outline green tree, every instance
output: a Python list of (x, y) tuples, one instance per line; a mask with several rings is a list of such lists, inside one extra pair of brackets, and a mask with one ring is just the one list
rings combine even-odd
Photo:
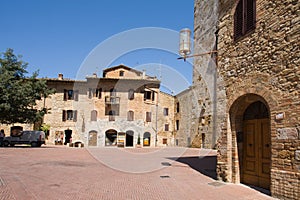
[(0, 123), (10, 124), (17, 123), (34, 123), (42, 120), (43, 116), (47, 113), (47, 108), (37, 108), (36, 104), (38, 100), (42, 100), (42, 98), (47, 98), (51, 94), (55, 92), (53, 90), (48, 88), (45, 80), (41, 79), (37, 79), (38, 72), (34, 72), (32, 75), (27, 77), (24, 75), (28, 73), (26, 70), (28, 63), (26, 63), (21, 60), (21, 56), (16, 56), (12, 49), (6, 49), (8, 50), (0, 55)]

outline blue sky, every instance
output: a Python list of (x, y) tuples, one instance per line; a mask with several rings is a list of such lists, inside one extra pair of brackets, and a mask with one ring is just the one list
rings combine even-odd
[[(140, 70), (145, 69), (148, 74), (159, 76), (164, 80), (173, 80), (167, 84), (172, 85), (182, 78), (191, 83), (192, 64), (178, 59), (171, 44), (173, 50), (156, 48), (158, 46), (148, 47), (135, 49), (127, 49), (127, 52), (114, 57), (110, 62), (101, 62), (106, 55), (97, 55), (95, 62), (87, 62), (89, 55), (97, 49), (104, 47), (105, 42), (110, 43), (118, 34), (123, 40), (118, 40), (118, 46), (106, 46), (105, 52), (113, 52), (121, 46), (136, 43), (135, 39), (125, 41), (124, 33), (134, 33), (136, 29), (147, 31), (146, 27), (154, 27), (165, 30), (166, 34), (156, 41), (160, 36), (153, 37), (151, 32), (142, 36), (140, 40), (149, 40), (158, 43), (168, 40), (177, 47), (179, 42), (172, 36), (181, 29), (187, 27), (193, 30), (193, 0), (113, 0), (9, 0), (0, 0), (1, 11), (0, 16), (1, 21), (0, 42), (0, 52), (4, 52), (8, 48), (14, 49), (15, 53), (23, 56), (23, 60), (29, 63), (27, 70), (31, 73), (39, 69), (40, 77), (56, 78), (58, 73), (63, 73), (64, 77), (74, 79), (81, 78), (96, 71), (100, 77), (104, 68), (113, 66), (121, 63)], [(85, 62), (93, 65), (79, 77), (78, 75)], [(172, 79), (165, 77), (172, 73), (163, 71), (171, 68), (179, 74)], [(150, 70), (148, 66), (155, 65), (160, 69)], [(176, 89), (175, 93), (182, 89)], [(185, 83), (181, 86), (186, 87)]]

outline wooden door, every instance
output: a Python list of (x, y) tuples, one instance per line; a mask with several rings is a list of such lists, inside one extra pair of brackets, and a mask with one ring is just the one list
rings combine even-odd
[(242, 178), (242, 182), (267, 189), (271, 188), (270, 187), (270, 163), (271, 157), (270, 134), (270, 125), (269, 119), (254, 119), (252, 120), (248, 120), (244, 121), (244, 130), (245, 138), (243, 148), (243, 156), (244, 160), (243, 161)]
[(96, 131), (93, 131), (89, 132), (89, 141), (88, 142), (89, 146), (97, 146), (97, 132)]

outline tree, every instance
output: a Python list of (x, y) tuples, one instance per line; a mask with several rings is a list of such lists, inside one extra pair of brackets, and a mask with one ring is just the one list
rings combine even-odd
[(53, 90), (48, 88), (47, 85), (46, 80), (41, 79), (37, 79), (38, 72), (34, 72), (32, 76), (26, 78), (25, 74), (28, 73), (26, 70), (28, 63), (26, 63), (21, 60), (21, 56), (15, 56), (12, 49), (6, 49), (8, 50), (0, 55), (0, 123), (10, 124), (17, 123), (34, 123), (40, 121), (47, 112), (47, 108), (37, 108), (37, 101), (42, 100), (42, 98), (47, 98), (51, 94), (55, 92)]

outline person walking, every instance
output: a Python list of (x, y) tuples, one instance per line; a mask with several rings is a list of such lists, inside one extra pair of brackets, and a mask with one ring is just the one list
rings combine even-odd
[(5, 135), (4, 131), (5, 130), (1, 129), (0, 134), (0, 147), (3, 147), (3, 142)]

